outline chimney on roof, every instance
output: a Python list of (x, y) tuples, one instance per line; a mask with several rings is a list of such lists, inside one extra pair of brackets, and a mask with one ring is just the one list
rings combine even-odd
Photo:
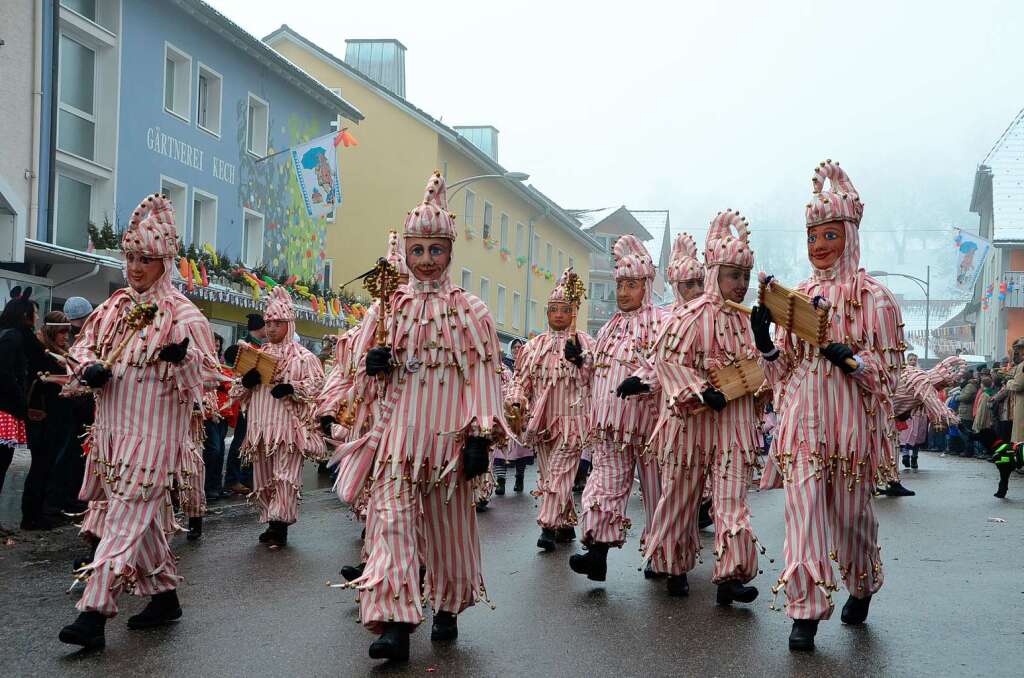
[(348, 39), (346, 43), (345, 62), (386, 89), (405, 99), (405, 46), (396, 39)]
[(495, 162), (498, 162), (498, 138), (499, 130), (492, 126), (488, 125), (483, 125), (479, 126), (452, 126), (456, 131), (489, 157)]

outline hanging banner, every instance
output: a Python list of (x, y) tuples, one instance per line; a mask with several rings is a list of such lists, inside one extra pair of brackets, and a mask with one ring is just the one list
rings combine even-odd
[(336, 133), (332, 132), (291, 149), (293, 164), (308, 216), (314, 218), (324, 217), (332, 213), (341, 205), (342, 197), (338, 169), (337, 153), (334, 143)]
[(990, 241), (960, 229), (954, 229), (955, 238), (954, 238), (956, 257), (955, 272), (956, 276), (954, 288), (968, 295), (972, 293), (983, 266), (991, 249)]

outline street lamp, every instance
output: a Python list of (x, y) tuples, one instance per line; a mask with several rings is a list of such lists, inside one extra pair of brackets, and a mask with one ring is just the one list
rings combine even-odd
[(870, 271), (869, 275), (877, 277), (887, 276), (892, 277), (902, 277), (914, 281), (921, 288), (924, 293), (926, 298), (925, 345), (925, 353), (924, 358), (927, 360), (929, 356), (929, 351), (930, 329), (929, 325), (930, 321), (930, 265), (926, 267), (926, 279), (922, 279), (911, 275), (895, 273), (890, 273), (883, 271)]
[(449, 199), (464, 187), (469, 184), (479, 180), (492, 178), (503, 179), (510, 181), (522, 182), (528, 180), (531, 175), (521, 172), (506, 172), (503, 174), (491, 174), (481, 175), (465, 178), (447, 185)]

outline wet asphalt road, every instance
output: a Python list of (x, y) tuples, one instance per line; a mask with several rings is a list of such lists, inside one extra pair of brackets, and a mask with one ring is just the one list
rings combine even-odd
[[(338, 580), (338, 566), (358, 558), (360, 527), (325, 489), (314, 489), (315, 471), (307, 467), (308, 488), (299, 523), (292, 528), (287, 549), (273, 553), (255, 542), (260, 528), (243, 504), (215, 504), (202, 541), (194, 545), (176, 536), (175, 547), (186, 582), (179, 590), (185, 615), (176, 626), (144, 632), (127, 632), (123, 620), (143, 607), (143, 599), (121, 597), (122, 615), (108, 623), (106, 651), (82, 655), (56, 640), (59, 628), (74, 619), (74, 597), (66, 594), (71, 559), (81, 551), (71, 527), (48, 533), (21, 533), (0, 549), (0, 671), (6, 676), (503, 676), (901, 676), (1020, 676), (1024, 631), (1024, 477), (1013, 475), (1009, 501), (992, 498), (997, 476), (992, 464), (924, 453), (921, 470), (904, 478), (918, 497), (877, 501), (886, 580), (864, 628), (843, 628), (837, 616), (821, 625), (815, 655), (790, 655), (785, 644), (791, 622), (780, 612), (770, 610), (770, 590), (781, 568), (783, 497), (780, 491), (751, 494), (755, 528), (774, 561), (762, 560), (763, 574), (754, 581), (762, 595), (753, 605), (717, 609), (710, 581), (712, 534), (704, 532), (705, 561), (690, 575), (690, 598), (667, 599), (661, 581), (644, 581), (634, 543), (610, 554), (608, 580), (600, 587), (569, 571), (566, 560), (574, 545), (544, 556), (535, 549), (534, 501), (529, 495), (496, 497), (481, 518), (485, 576), (495, 611), (479, 605), (459, 616), (460, 639), (451, 645), (432, 645), (426, 625), (413, 636), (410, 663), (391, 667), (369, 659), (365, 651), (373, 636), (357, 625), (352, 592), (325, 588), (325, 580)], [(635, 527), (644, 519), (637, 496), (629, 508)], [(18, 491), (16, 474), (3, 494)], [(838, 593), (837, 609), (847, 596)]]

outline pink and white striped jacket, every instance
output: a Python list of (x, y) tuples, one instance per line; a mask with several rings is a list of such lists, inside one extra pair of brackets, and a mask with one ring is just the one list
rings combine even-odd
[(945, 426), (957, 424), (959, 420), (957, 413), (950, 409), (939, 396), (939, 389), (945, 383), (954, 383), (960, 373), (966, 364), (964, 360), (956, 355), (944, 360), (932, 370), (924, 370), (917, 367), (905, 366), (901, 375), (899, 385), (893, 397), (893, 410), (896, 415), (923, 413), (932, 425)]

